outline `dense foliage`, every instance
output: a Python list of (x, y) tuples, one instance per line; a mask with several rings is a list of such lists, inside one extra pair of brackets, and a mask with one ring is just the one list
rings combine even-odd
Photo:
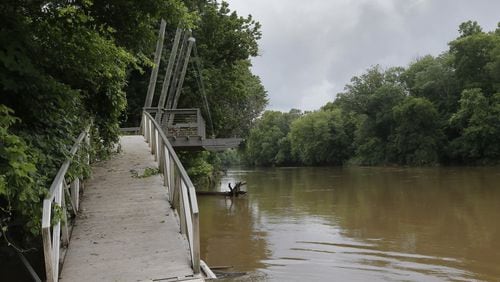
[(353, 77), (343, 93), (339, 93), (336, 99), (315, 112), (299, 115), (294, 119), (286, 118), (290, 113), (264, 112), (251, 130), (246, 144), (245, 157), (248, 163), (258, 165), (337, 165), (347, 163), (363, 165), (417, 165), (458, 164), (497, 164), (500, 160), (500, 27), (495, 32), (484, 32), (476, 22), (469, 21), (460, 25), (458, 38), (449, 43), (450, 49), (437, 57), (427, 56), (418, 59), (405, 68), (398, 67), (384, 70), (378, 66), (371, 67), (362, 75)]
[[(6, 0), (0, 3), (0, 242), (29, 248), (40, 231), (41, 203), (58, 169), (65, 159), (75, 137), (91, 123), (92, 147), (83, 149), (92, 152), (94, 160), (109, 157), (118, 138), (120, 124), (137, 126), (145, 97), (160, 20), (165, 19), (167, 23), (167, 40), (165, 50), (169, 50), (175, 29), (179, 26), (191, 29), (198, 42), (197, 47), (201, 63), (214, 129), (210, 134), (221, 136), (232, 136), (247, 133), (251, 123), (261, 112), (267, 102), (265, 91), (258, 77), (251, 74), (249, 57), (258, 55), (257, 41), (260, 37), (260, 25), (250, 17), (241, 17), (229, 10), (227, 3), (209, 0), (84, 0), (28, 1)], [(192, 176), (205, 176), (214, 172), (222, 164), (217, 154), (203, 153), (199, 154), (184, 154), (183, 158)], [(192, 67), (188, 72), (179, 107), (203, 107), (195, 71)], [(88, 167), (75, 161), (69, 172), (70, 179), (77, 171), (88, 172)], [(164, 69), (169, 53), (165, 52), (160, 69)]]
[[(53, 178), (64, 160), (77, 135), (92, 122), (93, 148), (83, 148), (93, 152), (94, 158), (104, 158), (108, 156), (118, 138), (119, 120), (127, 103), (124, 90), (130, 70), (152, 65), (148, 58), (154, 49), (155, 35), (160, 18), (166, 18), (177, 24), (180, 20), (190, 21), (193, 17), (181, 1), (160, 0), (134, 1), (111, 0), (97, 1), (86, 0), (78, 1), (21, 1), (8, 0), (0, 2), (0, 206), (1, 242), (27, 248), (35, 242), (31, 239), (40, 233), (41, 201), (46, 194)], [(89, 171), (84, 165), (75, 162), (68, 173), (70, 178), (78, 171)]]
[[(252, 74), (250, 58), (258, 55), (258, 47), (257, 42), (261, 36), (259, 23), (254, 21), (251, 16), (245, 17), (238, 16), (236, 12), (230, 10), (226, 2), (199, 0), (185, 1), (190, 9), (200, 15), (199, 19), (192, 24), (192, 35), (196, 38), (197, 58), (193, 51), (183, 89), (179, 102), (178, 108), (199, 108), (203, 110), (204, 117), (207, 122), (207, 134), (219, 137), (243, 136), (247, 134), (252, 122), (263, 110), (267, 102), (266, 93), (258, 77)], [(137, 126), (140, 119), (140, 111), (144, 102), (149, 77), (149, 73), (134, 72), (127, 88), (127, 94), (129, 105), (124, 125)], [(164, 48), (166, 50), (161, 63), (156, 96), (158, 98), (160, 90), (175, 31), (175, 25), (174, 28), (167, 32), (167, 42)], [(202, 67), (202, 77), (205, 86), (203, 90), (198, 83), (198, 74), (195, 66), (199, 63)], [(211, 117), (211, 121), (202, 98), (205, 93), (207, 98)]]
[(302, 115), (301, 110), (292, 110), (288, 113), (284, 113), (276, 111), (266, 111), (251, 130), (249, 136), (246, 141), (246, 156), (249, 157), (248, 161), (256, 165), (287, 164), (294, 162), (294, 159), (291, 158), (291, 148), (289, 140), (287, 137), (290, 131), (290, 127), (291, 123)]

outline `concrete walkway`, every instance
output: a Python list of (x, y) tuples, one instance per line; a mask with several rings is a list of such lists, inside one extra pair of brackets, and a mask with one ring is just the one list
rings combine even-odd
[(188, 244), (179, 231), (179, 223), (168, 203), (167, 194), (160, 175), (155, 175), (142, 178), (134, 177), (134, 172), (142, 175), (145, 168), (156, 168), (157, 166), (142, 136), (125, 136), (121, 138), (122, 153), (94, 166), (91, 180), (87, 181), (81, 204), (80, 213), (76, 220), (68, 250), (60, 277), (62, 281), (140, 281), (151, 280), (168, 281), (192, 277), (193, 271), (190, 264)]

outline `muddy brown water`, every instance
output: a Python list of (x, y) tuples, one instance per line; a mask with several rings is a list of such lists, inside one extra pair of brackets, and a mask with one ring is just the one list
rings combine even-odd
[(261, 280), (282, 281), (500, 281), (500, 168), (362, 168), (273, 168), (249, 170), (233, 169), (221, 180), (221, 190), (225, 190), (228, 182), (246, 181), (248, 194), (242, 198), (232, 199), (216, 196), (199, 196), (202, 258), (211, 266), (233, 266), (230, 271), (252, 273)]

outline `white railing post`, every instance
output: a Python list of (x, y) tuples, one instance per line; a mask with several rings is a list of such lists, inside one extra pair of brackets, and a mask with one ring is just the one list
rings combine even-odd
[(201, 261), (200, 254), (200, 242), (199, 221), (199, 213), (194, 213), (193, 216), (192, 220), (193, 228), (193, 259), (192, 257), (193, 263), (193, 269), (195, 274), (200, 273), (200, 259)]
[(184, 196), (182, 192), (182, 190), (180, 187), (178, 189), (179, 191), (178, 195), (179, 199), (178, 205), (177, 209), (178, 209), (180, 225), (180, 233), (182, 234), (186, 234), (186, 216), (185, 211)]
[(46, 199), (43, 202), (43, 214), (48, 216), (42, 218), (42, 235), (44, 251), (45, 268), (46, 272), (47, 281), (55, 281), (55, 277), (53, 263), (53, 255), (54, 257), (51, 238), (51, 227), (50, 229), (51, 221), (50, 223), (51, 216), (52, 204), (52, 200)]
[(150, 144), (149, 142), (150, 147), (150, 151), (152, 154), (153, 148), (152, 144), (153, 140), (154, 125), (153, 125), (151, 120), (148, 120), (149, 126), (149, 136)]
[(84, 143), (85, 141), (87, 153), (86, 156), (86, 164), (89, 165), (90, 165), (90, 152), (91, 150), (90, 145), (91, 141), (90, 130), (90, 126), (85, 132)]
[(164, 150), (163, 148), (164, 154), (164, 169), (163, 173), (164, 179), (164, 184), (167, 188), (168, 193), (169, 197), (169, 200), (171, 200), (170, 196), (171, 192), (170, 178), (170, 170), (169, 172), (170, 166), (170, 156), (165, 144), (163, 144)]
[(171, 153), (169, 153), (170, 157), (169, 159), (170, 167), (170, 174), (169, 178), (170, 188), (170, 198), (172, 206), (175, 208), (175, 204), (176, 198), (175, 200), (176, 190), (176, 185), (174, 175), (175, 177), (175, 163), (173, 158), (171, 155)]
[(156, 160), (157, 162), (156, 153), (156, 128), (153, 127), (151, 130), (152, 132), (152, 136), (151, 149), (151, 153), (153, 154), (155, 162)]
[(152, 151), (155, 162), (157, 162), (158, 161), (157, 156), (157, 131), (156, 126), (153, 130), (153, 146)]
[(70, 186), (71, 191), (72, 203), (74, 204), (75, 212), (74, 210), (75, 214), (79, 209), (79, 196), (80, 184), (80, 180), (77, 176), (71, 183)]
[[(53, 225), (52, 233), (53, 255), (53, 267), (56, 278), (58, 277), (59, 269), (60, 246), (61, 228), (61, 222), (60, 218), (54, 226)], [(54, 200), (56, 205), (57, 204), (60, 208), (61, 206), (62, 182), (60, 182), (57, 187)]]
[(63, 183), (65, 182), (61, 183), (61, 206), (62, 218), (58, 220), (63, 222), (62, 223), (62, 244), (66, 248), (69, 244), (69, 233), (68, 222), (67, 211), (67, 207), (65, 199), (64, 189), (65, 183)]
[(146, 140), (146, 142), (149, 144), (150, 143), (149, 138), (149, 121), (146, 117), (145, 122), (146, 126), (145, 127), (145, 132), (144, 136)]
[(154, 134), (154, 159), (156, 162), (160, 162), (157, 160), (159, 160), (158, 155), (159, 157), (159, 149), (158, 145), (159, 141), (158, 138), (159, 134), (157, 129), (155, 127)]

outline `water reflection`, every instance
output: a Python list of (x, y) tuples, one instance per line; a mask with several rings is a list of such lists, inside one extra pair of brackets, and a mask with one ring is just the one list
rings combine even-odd
[(202, 216), (200, 222), (201, 231), (203, 235), (201, 238), (201, 250), (203, 259), (211, 266), (232, 266), (241, 271), (255, 270), (264, 266), (262, 262), (268, 256), (266, 236), (266, 231), (260, 231), (257, 226), (258, 218), (253, 213), (257, 208), (252, 206), (246, 199), (240, 198), (236, 198), (232, 199), (219, 196), (199, 196), (199, 203)]
[(259, 270), (265, 272), (271, 280), (329, 280), (333, 277), (339, 280), (409, 280), (414, 281), (471, 280), (496, 280), (500, 279), (500, 200), (500, 173), (498, 168), (433, 168), (419, 169), (385, 168), (304, 168), (282, 169), (278, 168), (252, 171), (233, 170), (223, 181), (223, 188), (227, 181), (247, 181), (248, 196), (229, 203), (226, 199), (215, 197), (200, 197), (202, 233), (202, 256), (211, 265), (232, 265), (241, 270)]

